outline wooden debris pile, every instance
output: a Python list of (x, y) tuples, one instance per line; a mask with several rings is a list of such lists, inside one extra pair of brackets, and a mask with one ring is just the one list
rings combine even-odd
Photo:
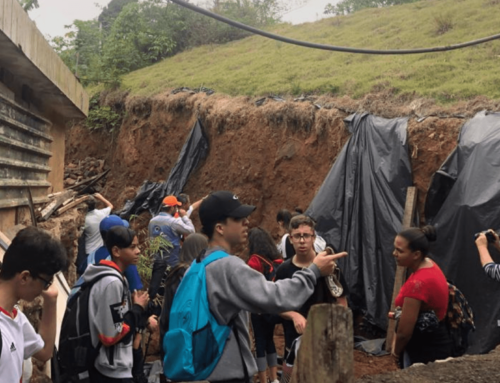
[(65, 168), (64, 181), (65, 189), (60, 192), (48, 195), (49, 202), (43, 206), (32, 212), (38, 222), (43, 222), (47, 220), (52, 216), (59, 216), (65, 212), (87, 201), (91, 195), (102, 190), (105, 187), (106, 177), (110, 170), (105, 168), (104, 160), (99, 160), (91, 158), (86, 158), (85, 160), (70, 164)]
[[(85, 180), (89, 179), (105, 172), (108, 168), (105, 164), (104, 160), (95, 159), (88, 156), (85, 160), (75, 161), (69, 164), (65, 167), (64, 180), (64, 187), (67, 188), (75, 186)], [(92, 186), (96, 192), (101, 192), (106, 182), (105, 176)]]

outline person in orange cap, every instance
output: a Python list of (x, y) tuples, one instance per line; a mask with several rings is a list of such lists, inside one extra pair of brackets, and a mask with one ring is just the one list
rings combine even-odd
[[(162, 206), (159, 214), (151, 219), (148, 227), (149, 235), (151, 239), (161, 236), (167, 240), (172, 244), (172, 248), (161, 249), (155, 254), (154, 259), (153, 270), (149, 290), (150, 299), (154, 301), (158, 294), (161, 295), (161, 282), (168, 266), (175, 267), (179, 262), (179, 258), (181, 247), (181, 235), (186, 236), (195, 232), (194, 225), (184, 209), (181, 208), (182, 203), (173, 195), (169, 195), (163, 199)], [(161, 309), (157, 307), (155, 314), (159, 315)]]
[[(150, 238), (154, 238), (160, 235), (169, 241), (173, 247), (169, 249), (168, 254), (162, 254), (162, 258), (167, 257), (167, 263), (172, 267), (176, 266), (179, 261), (179, 257), (181, 246), (181, 235), (185, 236), (195, 232), (194, 226), (191, 220), (187, 215), (185, 210), (181, 209), (182, 203), (178, 201), (176, 197), (172, 195), (164, 197), (160, 213), (151, 220), (148, 227)], [(178, 217), (174, 216), (178, 213)]]

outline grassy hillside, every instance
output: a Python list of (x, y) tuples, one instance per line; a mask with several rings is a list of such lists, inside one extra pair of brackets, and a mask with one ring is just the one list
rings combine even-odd
[[(204, 46), (178, 55), (153, 66), (125, 75), (122, 87), (138, 95), (153, 95), (167, 88), (182, 86), (196, 87), (205, 86), (230, 95), (243, 95), (327, 93), (357, 97), (382, 87), (396, 88), (398, 93), (412, 93), (435, 98), (438, 102), (447, 103), (482, 95), (492, 98), (500, 98), (500, 40), (452, 52), (417, 55), (393, 56), (360, 55), (314, 50), (281, 43), (258, 36), (254, 36), (243, 40), (219, 46)], [(282, 25), (272, 29), (275, 33), (298, 39), (327, 44), (380, 49), (418, 48), (454, 44), (500, 33), (500, 0), (423, 0), (419, 2), (382, 9), (369, 9), (347, 16), (337, 17), (298, 26)]]

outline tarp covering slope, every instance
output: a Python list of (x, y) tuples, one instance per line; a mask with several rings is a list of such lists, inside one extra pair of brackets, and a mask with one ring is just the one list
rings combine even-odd
[(317, 231), (339, 251), (348, 251), (348, 257), (338, 261), (345, 276), (350, 293), (350, 299), (355, 308), (366, 310), (366, 318), (372, 323), (385, 330), (387, 325), (387, 314), (390, 308), (396, 265), (392, 255), (394, 237), (401, 228), (408, 186), (412, 186), (411, 163), (408, 155), (407, 134), (407, 118), (399, 118), (390, 120), (366, 114), (353, 114), (345, 120), (352, 135), (342, 150), (306, 213), (317, 221)]
[[(489, 279), (483, 271), (474, 239), (474, 234), (487, 228), (500, 229), (500, 113), (490, 113), (480, 112), (471, 120), (464, 124), (460, 132), (458, 146), (443, 164), (439, 171), (433, 176), (426, 203), (426, 220), (437, 227), (437, 241), (432, 249), (433, 257), (443, 270), (448, 279), (452, 280), (464, 294), (473, 308), (475, 315), (476, 332), (471, 335), (471, 342), (468, 353), (481, 353), (489, 351), (500, 343), (500, 301), (499, 297), (500, 283)], [(490, 254), (500, 262), (500, 258), (495, 250), (490, 249)]]
[(133, 214), (139, 214), (147, 209), (152, 215), (156, 215), (159, 211), (163, 198), (168, 195), (177, 195), (181, 193), (188, 180), (191, 173), (208, 154), (209, 144), (201, 122), (198, 118), (180, 152), (177, 162), (171, 170), (170, 174), (166, 182), (161, 183), (145, 181), (134, 199), (127, 201), (123, 209), (119, 215), (123, 218), (128, 218)]

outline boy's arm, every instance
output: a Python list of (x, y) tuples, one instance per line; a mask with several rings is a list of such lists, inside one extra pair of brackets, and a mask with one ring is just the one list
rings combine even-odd
[(123, 289), (125, 288), (122, 282), (117, 279), (106, 286), (102, 295), (103, 299), (98, 300), (95, 318), (99, 341), (105, 346), (109, 347), (122, 341), (126, 341), (135, 333), (135, 329), (142, 326), (141, 321), (144, 311), (144, 307), (146, 306), (149, 299), (146, 292), (134, 293), (133, 298), (134, 304), (130, 307), (128, 311), (124, 312), (123, 297)]
[(39, 327), (39, 333), (45, 343), (44, 348), (32, 355), (37, 359), (43, 362), (47, 361), (52, 357), (55, 343), (57, 316), (57, 302), (58, 290), (57, 286), (54, 282), (47, 291), (42, 292), (43, 301), (41, 321)]

